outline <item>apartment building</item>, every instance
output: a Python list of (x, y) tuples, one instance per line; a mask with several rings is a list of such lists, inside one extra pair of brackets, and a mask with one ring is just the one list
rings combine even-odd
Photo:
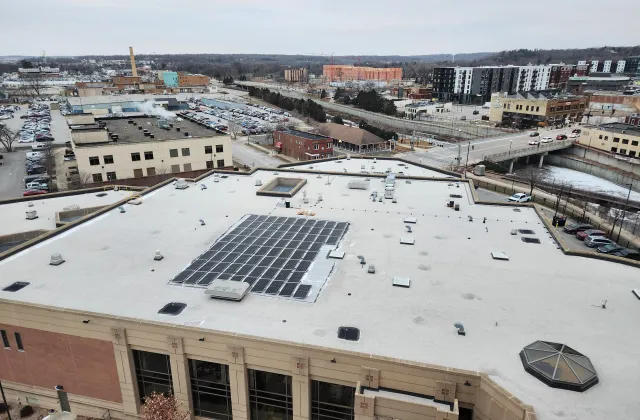
[[(603, 151), (638, 159), (640, 159), (640, 129), (637, 125), (622, 123), (608, 123), (595, 126), (590, 126), (583, 128), (579, 139), (579, 143), (588, 147), (598, 149)], [(637, 123), (637, 116), (629, 119)]]
[(360, 80), (383, 81), (388, 82), (394, 80), (402, 80), (402, 68), (383, 68), (365, 67), (349, 65), (323, 65), (323, 76), (326, 81), (331, 82), (356, 81)]
[[(103, 191), (107, 196), (44, 204), (57, 198), (0, 202), (4, 224), (26, 231), (43, 222), (45, 206), (64, 207), (73, 202), (106, 205), (96, 213), (3, 255), (0, 267), (0, 325), (1, 339), (0, 378), (9, 405), (31, 404), (68, 411), (93, 418), (136, 419), (150, 392), (172, 392), (195, 419), (370, 420), (385, 418), (408, 420), (543, 420), (567, 412), (582, 420), (634, 418), (636, 397), (638, 334), (620, 334), (635, 329), (637, 267), (563, 254), (546, 236), (543, 221), (534, 208), (476, 203), (471, 190), (451, 173), (420, 176), (427, 168), (396, 159), (341, 159), (326, 162), (282, 169), (259, 169), (246, 175), (230, 172), (192, 182), (162, 185), (110, 204), (104, 200), (123, 192)], [(600, 271), (616, 278), (599, 292), (576, 283)], [(527, 270), (518, 269), (533, 256), (544, 256), (544, 263)], [(452, 199), (464, 209), (464, 222), (444, 203)], [(593, 308), (605, 297), (616, 304), (614, 309)], [(25, 209), (42, 210), (40, 219), (26, 220)], [(589, 319), (596, 319), (600, 328), (595, 335)], [(502, 249), (499, 260), (492, 250)], [(527, 228), (515, 236), (510, 231)]]
[(308, 82), (309, 77), (307, 68), (299, 68), (295, 69), (284, 69), (284, 75), (285, 81), (290, 82)]
[(210, 80), (208, 76), (199, 74), (191, 74), (183, 72), (178, 72), (178, 85), (180, 88), (197, 87), (206, 87), (210, 85)]
[(588, 75), (589, 71), (589, 67), (585, 64), (571, 65), (560, 64), (556, 65), (551, 65), (550, 71), (548, 89), (555, 89), (566, 90), (568, 82), (570, 77), (583, 77)]
[(586, 97), (544, 92), (529, 92), (510, 95), (493, 93), (490, 114), (490, 121), (495, 122), (507, 127), (525, 128), (547, 126), (560, 126), (572, 122), (581, 121), (587, 105)]
[(327, 158), (333, 156), (333, 140), (329, 137), (324, 136), (312, 133), (295, 130), (284, 130), (280, 131), (274, 131), (273, 136), (274, 147), (281, 153), (299, 160), (310, 160)]
[(122, 179), (232, 167), (231, 143), (229, 137), (217, 135), (214, 131), (192, 122), (185, 120), (171, 124), (165, 120), (146, 117), (129, 118), (96, 119), (94, 123), (87, 121), (82, 126), (72, 126), (71, 137), (75, 160), (71, 162), (85, 184)]

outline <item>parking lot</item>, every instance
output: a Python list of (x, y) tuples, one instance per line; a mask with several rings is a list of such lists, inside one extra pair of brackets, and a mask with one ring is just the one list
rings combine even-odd
[[(70, 130), (65, 119), (58, 110), (51, 110), (50, 115), (51, 120), (50, 123), (50, 132), (54, 139), (52, 144), (61, 144), (61, 145), (70, 140)], [(22, 128), (25, 121), (26, 120), (19, 118), (28, 112), (28, 107), (25, 105), (21, 105), (19, 110), (14, 113), (14, 118), (0, 121), (3, 123), (10, 129), (15, 132), (19, 132)], [(31, 147), (31, 143), (19, 143), (17, 142), (13, 144), (15, 148), (25, 149)]]

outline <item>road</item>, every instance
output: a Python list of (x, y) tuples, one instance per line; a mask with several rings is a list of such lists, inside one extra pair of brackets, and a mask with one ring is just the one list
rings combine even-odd
[(255, 167), (276, 167), (284, 163), (284, 162), (274, 157), (268, 155), (259, 150), (247, 145), (247, 136), (243, 137), (239, 137), (235, 140), (231, 139), (232, 145), (232, 152), (234, 161), (237, 161), (247, 165), (253, 169)]
[[(449, 167), (455, 164), (459, 152), (461, 158), (461, 165), (464, 166), (467, 156), (467, 150), (469, 154), (468, 164), (474, 164), (483, 160), (485, 156), (524, 148), (533, 147), (527, 143), (534, 138), (529, 136), (529, 132), (521, 132), (497, 137), (486, 138), (460, 142), (459, 144), (448, 144), (443, 147), (435, 147), (428, 149), (417, 149), (412, 152), (401, 153), (397, 156), (416, 162), (438, 167)], [(540, 129), (540, 137), (537, 137), (538, 141), (543, 136), (550, 136), (554, 138), (559, 134), (566, 134), (570, 133), (571, 129)]]
[(17, 151), (10, 153), (3, 153), (3, 163), (0, 167), (0, 200), (21, 197), (24, 190), (23, 178), (26, 176), (25, 167), (26, 156), (24, 151)]

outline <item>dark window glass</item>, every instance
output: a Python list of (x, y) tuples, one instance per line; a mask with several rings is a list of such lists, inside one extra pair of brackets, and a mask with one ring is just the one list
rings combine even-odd
[(212, 146), (205, 146), (205, 154), (211, 154), (212, 152)]
[(90, 165), (94, 166), (96, 165), (100, 165), (99, 157), (95, 156), (93, 157), (89, 157), (89, 161)]
[(154, 159), (154, 156), (152, 151), (145, 151), (144, 154), (145, 160), (150, 160)]
[(624, 144), (628, 144), (629, 142), (629, 140), (627, 139), (623, 139), (622, 142)]
[(282, 420), (293, 420), (293, 411), (292, 396), (291, 392), (292, 380), (290, 376), (254, 370), (248, 370), (249, 378), (249, 390), (250, 412), (251, 420), (271, 420), (275, 418)]
[(107, 180), (112, 181), (117, 179), (116, 174), (116, 172), (108, 172), (106, 173), (107, 177)]
[(206, 168), (209, 169), (213, 169), (214, 165), (213, 166), (213, 161), (207, 161), (206, 164)]
[(638, 146), (639, 142), (637, 141), (632, 141), (631, 145), (634, 146)]
[(140, 153), (136, 152), (135, 153), (131, 153), (131, 157), (132, 161), (139, 161), (141, 160)]
[(223, 151), (223, 145), (216, 145), (216, 153), (222, 153)]
[(217, 160), (217, 167), (220, 168), (225, 166), (225, 162), (222, 158), (221, 160)]
[(106, 155), (102, 158), (104, 159), (104, 164), (113, 164), (114, 162), (113, 155)]
[(219, 419), (232, 419), (232, 413), (228, 366), (204, 361), (194, 360), (189, 360), (189, 364), (192, 394), (194, 411), (195, 416)]
[(146, 396), (150, 396), (152, 392), (167, 394), (173, 393), (170, 360), (169, 356), (161, 354), (135, 350), (133, 350), (134, 362), (140, 398), (143, 403)]
[(17, 332), (14, 333), (14, 334), (18, 350), (23, 351), (24, 351), (24, 348), (23, 343), (21, 338), (21, 334)]
[(10, 345), (7, 334), (5, 330), (0, 330), (0, 333), (2, 337), (3, 344), (5, 348), (10, 348)]
[(170, 149), (169, 152), (170, 152), (170, 156), (171, 158), (178, 157), (178, 150), (176, 149)]
[(337, 419), (350, 420), (354, 419), (354, 402), (355, 388), (318, 381), (312, 381), (312, 393), (311, 397), (312, 405), (312, 420), (333, 420)]
[(96, 174), (92, 174), (92, 176), (93, 182), (102, 182), (103, 180), (102, 174), (100, 173)]
[(182, 156), (190, 156), (190, 149), (188, 148), (182, 148)]

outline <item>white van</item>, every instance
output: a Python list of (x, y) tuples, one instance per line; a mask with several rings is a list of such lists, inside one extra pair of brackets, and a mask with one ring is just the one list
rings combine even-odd
[(32, 145), (32, 150), (36, 151), (37, 150), (48, 149), (49, 147), (49, 145), (45, 143), (37, 143)]

